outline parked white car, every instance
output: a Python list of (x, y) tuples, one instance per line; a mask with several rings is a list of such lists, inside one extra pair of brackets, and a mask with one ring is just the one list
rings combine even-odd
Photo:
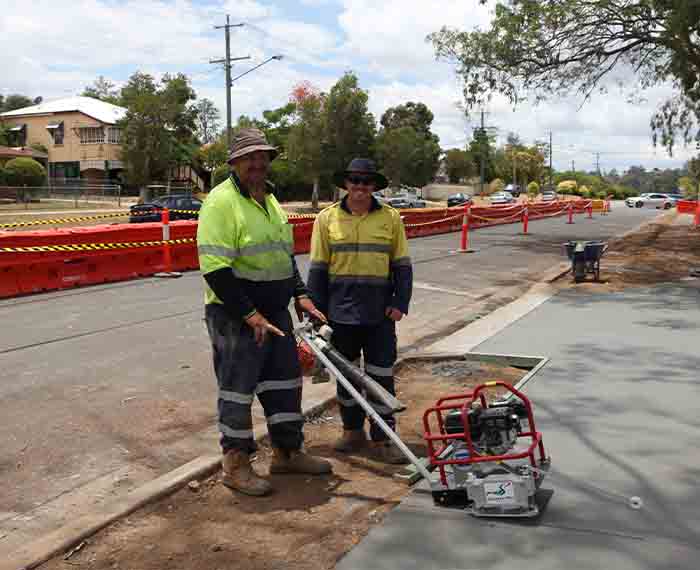
[(665, 209), (670, 209), (676, 205), (676, 199), (666, 194), (656, 193), (644, 193), (639, 196), (627, 198), (625, 202), (628, 207), (633, 207), (640, 208), (644, 207), (648, 208)]
[(553, 201), (557, 200), (557, 195), (555, 192), (551, 191), (544, 191), (541, 195), (541, 201)]

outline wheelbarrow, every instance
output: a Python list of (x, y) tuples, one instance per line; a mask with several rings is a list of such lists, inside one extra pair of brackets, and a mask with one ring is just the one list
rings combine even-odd
[(596, 282), (600, 280), (600, 261), (604, 254), (608, 248), (608, 243), (600, 241), (570, 241), (563, 244), (567, 255), (572, 264), (572, 272), (575, 282), (579, 283), (584, 281), (587, 274), (593, 274)]

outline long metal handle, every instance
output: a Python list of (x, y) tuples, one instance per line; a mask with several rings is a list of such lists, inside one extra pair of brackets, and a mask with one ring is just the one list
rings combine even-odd
[(399, 437), (394, 430), (391, 429), (381, 417), (354, 386), (340, 371), (321, 349), (315, 344), (308, 334), (300, 331), (298, 333), (328, 370), (335, 376), (337, 381), (349, 392), (351, 396), (363, 409), (366, 413), (397, 447), (412, 464), (426, 481), (431, 482), (431, 474), (423, 464), (404, 443)]
[(345, 376), (361, 384), (374, 399), (378, 400), (393, 412), (396, 413), (404, 411), (407, 407), (375, 380), (348, 361), (344, 356), (335, 349), (329, 347), (323, 350), (325, 355), (342, 371)]

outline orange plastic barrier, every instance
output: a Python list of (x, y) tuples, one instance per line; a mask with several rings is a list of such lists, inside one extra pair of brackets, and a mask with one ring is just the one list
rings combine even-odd
[(697, 206), (697, 201), (693, 200), (681, 200), (677, 202), (677, 212), (685, 214), (695, 214)]
[[(33, 252), (9, 252), (0, 250), (0, 298), (87, 285), (127, 280), (152, 275), (166, 270), (161, 223), (124, 224), (32, 231), (0, 231), (0, 248), (19, 248), (46, 246), (51, 251)], [(453, 232), (461, 230), (464, 206), (424, 210), (406, 210), (401, 213), (409, 238)], [(196, 219), (170, 222), (172, 270), (179, 271), (198, 269), (198, 258), (195, 242), (197, 225)], [(503, 206), (471, 207), (469, 229), (497, 224), (516, 223), (522, 220), (523, 204)], [(294, 235), (294, 251), (298, 254), (309, 253), (314, 216), (290, 217)], [(569, 202), (528, 203), (528, 214), (530, 219), (561, 215), (567, 212)], [(575, 211), (582, 214), (590, 204), (588, 200), (573, 201)], [(128, 244), (118, 249), (95, 249), (94, 244)], [(693, 209), (687, 213), (694, 213), (695, 202), (689, 202)], [(138, 245), (143, 242), (158, 242), (150, 245)], [(183, 244), (176, 240), (186, 240)]]

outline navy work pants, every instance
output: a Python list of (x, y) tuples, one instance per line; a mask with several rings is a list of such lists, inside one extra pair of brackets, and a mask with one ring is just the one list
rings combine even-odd
[[(331, 340), (332, 345), (350, 361), (359, 361), (360, 356), (363, 356), (365, 372), (374, 379), (391, 394), (395, 394), (393, 368), (397, 355), (397, 342), (394, 321), (387, 318), (377, 325), (349, 325), (337, 323), (330, 323), (334, 331)], [(337, 397), (344, 429), (349, 430), (359, 430), (363, 428), (366, 414), (341, 384), (337, 382)], [(395, 420), (391, 410), (369, 396), (368, 401), (382, 418), (391, 428), (395, 430)], [(370, 429), (370, 436), (373, 441), (383, 441), (388, 439), (378, 426), (371, 422)], [(355, 386), (362, 393), (362, 387)]]
[(222, 452), (236, 449), (252, 453), (256, 448), (252, 426), (251, 405), (256, 394), (264, 410), (272, 445), (284, 450), (299, 450), (303, 441), (303, 417), (301, 411), (302, 377), (292, 326), (291, 317), (287, 309), (265, 317), (286, 334), (285, 338), (270, 334), (261, 348), (255, 342), (253, 330), (244, 321), (232, 319), (220, 304), (208, 304), (205, 310), (206, 322), (212, 344), (214, 368), (218, 383), (218, 412)]

